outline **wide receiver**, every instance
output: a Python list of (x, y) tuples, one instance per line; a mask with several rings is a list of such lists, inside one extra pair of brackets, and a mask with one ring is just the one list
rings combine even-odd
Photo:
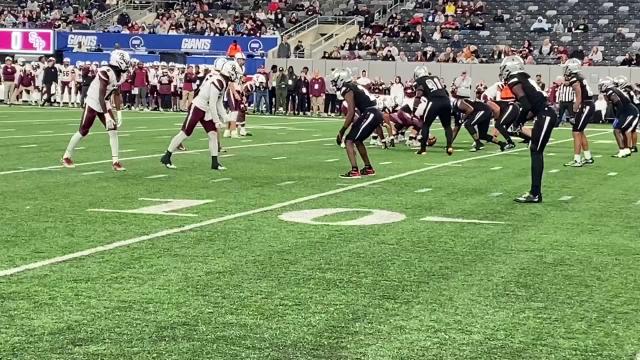
[[(75, 167), (74, 163), (72, 159), (74, 150), (78, 144), (89, 132), (96, 118), (105, 126), (109, 137), (112, 156), (112, 166), (114, 171), (124, 171), (125, 169), (119, 161), (119, 150), (117, 130), (122, 121), (120, 110), (122, 106), (122, 100), (118, 89), (120, 85), (125, 79), (124, 73), (128, 70), (130, 62), (130, 58), (129, 54), (121, 50), (114, 50), (111, 54), (108, 65), (100, 67), (97, 71), (97, 75), (90, 85), (88, 90), (79, 130), (72, 137), (63, 156), (62, 163), (64, 167), (71, 168)], [(115, 108), (117, 117), (117, 123), (114, 117), (113, 108)]]
[(211, 156), (211, 168), (215, 170), (224, 170), (225, 168), (219, 163), (218, 156), (219, 149), (218, 136), (216, 124), (224, 124), (228, 122), (228, 117), (227, 112), (224, 106), (224, 96), (228, 88), (229, 84), (235, 82), (240, 74), (240, 66), (234, 61), (225, 62), (219, 73), (210, 73), (200, 86), (189, 110), (180, 132), (172, 139), (166, 152), (160, 161), (169, 169), (176, 169), (171, 160), (171, 156), (178, 148), (182, 142), (191, 136), (196, 126), (200, 123), (207, 134), (209, 141), (209, 148)]

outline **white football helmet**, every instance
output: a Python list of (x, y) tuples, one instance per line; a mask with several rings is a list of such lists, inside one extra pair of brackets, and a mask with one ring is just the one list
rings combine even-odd
[(120, 50), (116, 49), (111, 52), (111, 56), (110, 58), (109, 65), (113, 66), (122, 71), (128, 70), (130, 63), (130, 56), (127, 52)]
[(608, 89), (615, 87), (615, 85), (614, 80), (610, 77), (606, 77), (602, 79), (601, 78), (598, 84), (598, 88), (601, 93), (603, 93)]
[(246, 56), (241, 52), (239, 52), (235, 54), (234, 59), (239, 65), (243, 66), (246, 62)]
[(504, 81), (506, 79), (511, 75), (519, 73), (524, 72), (524, 61), (518, 56), (512, 55), (504, 58), (500, 66), (499, 71), (499, 78)]
[(100, 64), (100, 66), (107, 66), (108, 64), (108, 62), (106, 61), (101, 61)]
[(215, 71), (220, 72), (222, 69), (224, 65), (224, 64), (228, 62), (228, 60), (222, 57), (219, 57), (221, 58), (217, 58), (214, 62), (214, 64), (213, 66)]
[(237, 80), (240, 73), (239, 66), (235, 61), (228, 61), (223, 65), (221, 71), (220, 69), (220, 74), (225, 76), (231, 81), (235, 81)]
[(162, 67), (167, 67), (167, 63), (163, 61), (162, 63), (161, 61), (159, 65)]
[(63, 60), (63, 64), (65, 65), (69, 65), (70, 63), (70, 58), (66, 57), (68, 58), (64, 58)]
[(84, 62), (82, 61), (77, 61), (75, 65), (79, 68), (84, 66)]
[(630, 85), (628, 81), (627, 77), (623, 76), (624, 75), (620, 75), (613, 78), (614, 85), (621, 88), (624, 88)]
[(154, 61), (153, 64), (154, 67), (156, 67), (160, 66), (160, 62), (158, 61)]
[(563, 67), (565, 76), (569, 76), (573, 74), (575, 74), (581, 71), (582, 64), (580, 60), (579, 59), (571, 58), (573, 59), (568, 59), (565, 63), (561, 65)]
[(332, 81), (331, 79), (333, 86), (337, 89), (341, 89), (344, 84), (352, 81), (352, 75), (350, 70), (348, 69), (336, 69), (332, 74)]
[(414, 79), (417, 79), (426, 76), (430, 75), (429, 74), (428, 68), (425, 66), (419, 66), (415, 68), (414, 73)]

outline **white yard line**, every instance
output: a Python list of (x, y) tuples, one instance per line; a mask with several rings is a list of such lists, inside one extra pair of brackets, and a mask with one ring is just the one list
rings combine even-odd
[(276, 157), (272, 158), (272, 160), (280, 160), (287, 159), (287, 157)]
[[(503, 151), (499, 153), (493, 153), (452, 161), (445, 163), (409, 171), (386, 177), (370, 181), (356, 181), (351, 185), (278, 203), (268, 206), (210, 219), (200, 222), (161, 231), (150, 234), (119, 241), (56, 257), (34, 262), (0, 271), (0, 277), (10, 276), (18, 273), (92, 255), (98, 253), (104, 252), (138, 243), (188, 231), (210, 225), (226, 221), (275, 210), (301, 203), (346, 192), (352, 190), (368, 187), (372, 185), (390, 181), (422, 173), (449, 165), (498, 156), (505, 154)], [(555, 144), (573, 141), (573, 139), (564, 139), (549, 144)], [(592, 135), (593, 136), (611, 133), (608, 131)], [(528, 150), (528, 148), (520, 148), (512, 151), (519, 151)]]
[(24, 145), (18, 146), (21, 148), (29, 148), (38, 147), (38, 145), (34, 144), (27, 144), (29, 145)]
[(619, 174), (616, 172), (611, 172), (606, 175), (611, 176), (615, 176)]
[(218, 178), (220, 179), (216, 179), (209, 181), (212, 182), (220, 182), (233, 180), (230, 178)]
[(105, 172), (103, 171), (95, 171), (91, 172), (87, 172), (81, 174), (84, 176), (91, 175), (101, 174)]
[[(266, 146), (289, 145), (294, 145), (306, 143), (326, 141), (331, 139), (323, 138), (313, 139), (295, 141), (283, 142), (262, 143), (241, 145), (225, 147), (227, 149), (249, 148)], [(15, 170), (4, 171), (0, 172), (0, 175), (7, 175), (17, 173), (40, 171), (54, 169), (64, 167), (60, 165), (53, 166), (34, 168), (30, 168)], [(125, 161), (159, 157), (165, 154), (163, 153), (149, 155), (137, 156), (119, 159)], [(83, 163), (76, 163), (75, 166), (82, 166), (106, 163), (112, 163), (111, 159), (107, 160), (103, 160)], [(209, 151), (208, 147), (207, 149), (191, 150), (182, 152), (178, 152), (174, 155), (199, 153)]]
[(326, 159), (328, 160), (324, 160), (324, 162), (333, 162), (340, 161), (340, 159)]
[(298, 181), (287, 181), (277, 184), (277, 186), (285, 186), (293, 184), (294, 184)]
[(166, 174), (157, 174), (159, 175), (154, 175), (145, 177), (145, 179), (152, 179), (163, 178), (169, 176)]
[(495, 167), (490, 168), (490, 170), (495, 170), (493, 171), (498, 170), (502, 169), (502, 168), (501, 166), (497, 166)]
[(432, 189), (430, 188), (422, 188), (424, 189), (420, 189), (413, 191), (416, 193), (423, 193), (432, 191)]
[(563, 196), (557, 200), (562, 201), (567, 201), (572, 199), (574, 197), (572, 196)]

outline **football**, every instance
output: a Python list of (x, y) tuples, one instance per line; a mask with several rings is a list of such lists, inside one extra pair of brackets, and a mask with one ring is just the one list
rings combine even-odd
[(427, 146), (431, 146), (430, 147), (436, 144), (437, 140), (437, 137), (435, 136), (430, 136), (427, 142)]

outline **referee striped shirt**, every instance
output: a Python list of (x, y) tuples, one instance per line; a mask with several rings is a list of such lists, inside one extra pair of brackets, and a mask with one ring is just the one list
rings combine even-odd
[(573, 102), (575, 99), (575, 92), (571, 86), (569, 85), (565, 85), (563, 84), (558, 88), (557, 93), (557, 102)]

